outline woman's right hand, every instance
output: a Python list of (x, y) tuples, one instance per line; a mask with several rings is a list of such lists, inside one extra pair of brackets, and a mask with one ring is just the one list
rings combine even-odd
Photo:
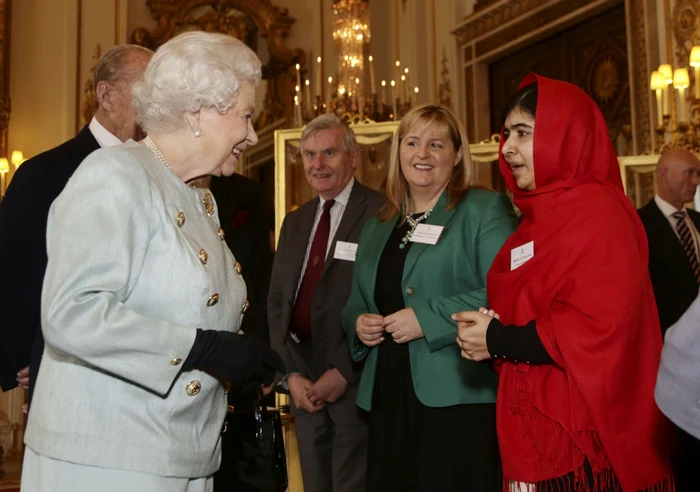
[(383, 332), (384, 334), (384, 317), (377, 314), (366, 313), (359, 316), (356, 321), (356, 333), (361, 342), (365, 345), (369, 347), (375, 346), (384, 341)]
[(495, 312), (495, 311), (491, 309), (487, 309), (483, 307), (482, 306), (479, 310), (480, 313), (485, 314), (491, 317), (491, 318), (495, 318), (500, 321), (500, 315), (496, 313)]

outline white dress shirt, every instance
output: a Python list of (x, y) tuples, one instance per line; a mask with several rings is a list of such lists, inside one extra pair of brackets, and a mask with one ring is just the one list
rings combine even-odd
[(696, 254), (700, 262), (700, 235), (693, 222), (690, 218), (685, 208), (678, 209), (657, 195), (653, 198), (656, 204), (662, 213), (667, 219), (677, 237), (679, 237), (677, 226), (677, 219), (672, 215), (675, 213), (681, 211), (685, 217), (685, 222), (691, 232), (695, 248)]
[[(326, 258), (332, 245), (333, 239), (341, 221), (345, 210), (355, 181), (353, 177), (341, 192), (335, 198), (335, 203), (330, 210), (330, 226), (329, 235), (326, 252)], [(297, 287), (297, 292), (303, 280), (314, 236), (323, 211), (323, 206), (326, 201), (319, 195), (319, 202), (316, 214), (310, 235), (308, 241), (299, 281)]]
[(97, 141), (101, 148), (105, 148), (112, 147), (123, 144), (121, 140), (111, 133), (100, 124), (94, 116), (89, 125), (89, 129)]

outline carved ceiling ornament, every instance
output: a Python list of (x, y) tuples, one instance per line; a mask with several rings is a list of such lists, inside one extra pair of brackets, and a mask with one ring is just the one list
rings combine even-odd
[(482, 12), (475, 10), (474, 14), (467, 18), (468, 21), (459, 26), (454, 32), (460, 46), (461, 45), (468, 43), (490, 32), (504, 24), (522, 16), (537, 8), (553, 2), (551, 0), (497, 0), (486, 4), (494, 7)]
[(268, 81), (263, 110), (256, 119), (256, 126), (264, 126), (285, 117), (291, 118), (293, 83), (296, 72), (294, 68), (295, 64), (305, 65), (305, 54), (301, 49), (291, 50), (284, 41), (296, 20), (290, 16), (288, 11), (273, 4), (271, 0), (147, 0), (146, 3), (158, 24), (155, 29), (137, 28), (132, 35), (132, 42), (154, 50), (179, 33), (192, 30), (223, 33), (236, 37), (245, 43), (256, 52), (260, 37), (265, 38), (270, 55), (269, 62), (262, 67), (263, 79)]

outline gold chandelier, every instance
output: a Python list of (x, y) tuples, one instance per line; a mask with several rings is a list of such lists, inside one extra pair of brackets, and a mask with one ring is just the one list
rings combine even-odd
[[(381, 80), (381, 92), (378, 94), (374, 68), (374, 60), (371, 55), (364, 57), (371, 39), (369, 5), (369, 0), (338, 0), (333, 3), (333, 39), (338, 45), (337, 76), (328, 78), (327, 84), (322, 81), (320, 72), (321, 58), (317, 57), (315, 88), (315, 98), (310, 97), (310, 80), (302, 82), (300, 66), (296, 66), (297, 71), (294, 122), (295, 126), (300, 126), (323, 113), (334, 113), (349, 122), (354, 123), (371, 121), (380, 122), (396, 120), (410, 110), (413, 100), (419, 93), (418, 87), (409, 87), (409, 69), (405, 67), (401, 70), (400, 62), (396, 60), (395, 75), (395, 80)], [(366, 83), (366, 71), (369, 76), (369, 87)]]

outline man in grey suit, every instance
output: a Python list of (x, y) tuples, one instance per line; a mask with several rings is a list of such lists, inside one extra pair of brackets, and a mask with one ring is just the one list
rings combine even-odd
[(384, 196), (358, 183), (353, 176), (359, 156), (354, 132), (336, 116), (328, 114), (317, 117), (307, 125), (301, 137), (301, 148), (306, 178), (319, 195), (285, 217), (274, 262), (268, 300), (268, 317), (272, 347), (283, 357), (288, 373), (278, 385), (290, 392), (293, 402), (291, 411), (295, 419), (305, 492), (361, 492), (365, 487), (367, 425), (355, 403), (360, 369), (352, 363), (348, 346), (342, 330), (340, 314), (350, 293), (355, 251), (364, 223), (375, 214), (384, 203)]

